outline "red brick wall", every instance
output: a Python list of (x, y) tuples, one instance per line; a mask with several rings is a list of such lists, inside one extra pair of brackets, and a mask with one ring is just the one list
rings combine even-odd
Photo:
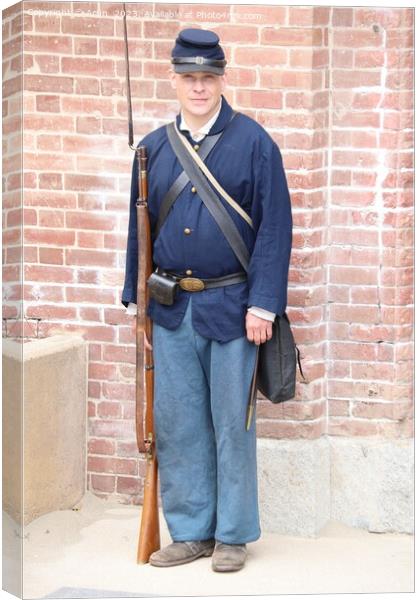
[[(231, 5), (128, 4), (128, 22), (136, 138), (173, 118), (179, 107), (164, 74), (173, 39), (180, 28), (197, 24), (220, 33), (230, 65), (228, 100), (264, 125), (282, 149), (292, 199), (294, 228), (288, 310), (309, 384), (298, 383), (296, 400), (277, 406), (258, 400), (258, 435), (277, 438), (316, 438), (324, 434), (357, 436), (408, 437), (412, 435), (413, 227), (413, 9), (386, 9)], [(127, 145), (122, 3), (24, 2), (3, 12), (4, 66), (4, 260), (3, 336), (28, 338), (43, 337), (64, 331), (80, 333), (89, 343), (89, 428), (88, 487), (98, 494), (118, 493), (123, 501), (138, 502), (145, 465), (139, 460), (134, 436), (135, 348), (130, 322), (120, 302), (123, 280), (132, 152)], [(24, 304), (20, 303), (19, 263), (23, 218)], [(21, 171), (20, 106), (23, 102), (23, 180)]]

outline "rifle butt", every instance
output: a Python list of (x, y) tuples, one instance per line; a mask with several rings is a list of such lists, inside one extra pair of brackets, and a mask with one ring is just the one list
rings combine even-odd
[(148, 460), (146, 474), (144, 489), (144, 496), (137, 556), (137, 563), (147, 563), (152, 553), (160, 549), (160, 536), (159, 521), (157, 483), (158, 479), (158, 465), (156, 456)]

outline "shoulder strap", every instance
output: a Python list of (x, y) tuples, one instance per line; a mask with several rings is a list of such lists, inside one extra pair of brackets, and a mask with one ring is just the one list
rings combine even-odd
[(233, 220), (210, 185), (208, 181), (183, 144), (175, 130), (176, 124), (170, 123), (167, 127), (167, 132), (172, 148), (190, 180), (196, 188), (201, 199), (217, 223), (245, 271), (247, 271), (250, 258), (248, 249)]
[[(153, 233), (155, 240), (159, 233), (168, 214), (172, 206), (181, 192), (189, 181), (189, 179), (184, 170), (178, 177), (169, 189), (161, 203), (157, 222)], [(212, 135), (205, 138), (198, 151), (198, 154), (201, 158), (204, 161), (225, 131), (226, 131), (226, 127), (218, 134)], [(237, 111), (233, 110), (228, 125), (229, 125), (237, 113)]]
[(190, 145), (185, 138), (179, 131), (175, 125), (174, 130), (189, 153), (198, 166), (219, 193), (248, 224), (252, 229), (253, 227), (252, 220), (246, 212), (224, 189), (215, 178), (204, 163), (197, 154), (193, 152)]
[[(163, 200), (160, 207), (158, 218), (155, 228), (154, 235), (156, 238), (173, 204), (181, 192), (188, 183), (189, 179), (185, 171), (182, 172), (170, 187)], [(198, 153), (203, 161), (205, 160), (223, 133), (223, 131), (213, 136), (206, 136), (199, 148)]]

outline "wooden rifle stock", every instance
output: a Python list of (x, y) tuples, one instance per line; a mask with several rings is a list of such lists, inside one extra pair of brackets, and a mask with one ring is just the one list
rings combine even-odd
[[(144, 495), (137, 555), (137, 563), (146, 563), (152, 553), (160, 548), (159, 516), (158, 507), (158, 469), (155, 443), (153, 417), (153, 395), (154, 391), (153, 378), (153, 352), (145, 347), (145, 337), (152, 344), (152, 327), (151, 320), (146, 313), (148, 301), (147, 280), (152, 271), (152, 246), (150, 224), (147, 202), (147, 155), (145, 146), (140, 146), (136, 151), (139, 163), (139, 198), (137, 202), (138, 261), (137, 308), (136, 339), (136, 433), (139, 452), (146, 452), (146, 474), (144, 486)], [(145, 415), (142, 413), (145, 404)]]

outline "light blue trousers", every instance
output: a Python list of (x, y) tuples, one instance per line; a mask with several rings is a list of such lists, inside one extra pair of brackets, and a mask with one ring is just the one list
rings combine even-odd
[(173, 541), (204, 540), (212, 538), (225, 543), (238, 544), (254, 541), (260, 537), (258, 502), (255, 413), (249, 431), (245, 427), (248, 396), (256, 355), (257, 346), (243, 337), (224, 343), (205, 338), (194, 330), (191, 321), (191, 298), (183, 322), (176, 330), (169, 330), (153, 323), (153, 343), (155, 371), (154, 420), (161, 495), (163, 512)]

